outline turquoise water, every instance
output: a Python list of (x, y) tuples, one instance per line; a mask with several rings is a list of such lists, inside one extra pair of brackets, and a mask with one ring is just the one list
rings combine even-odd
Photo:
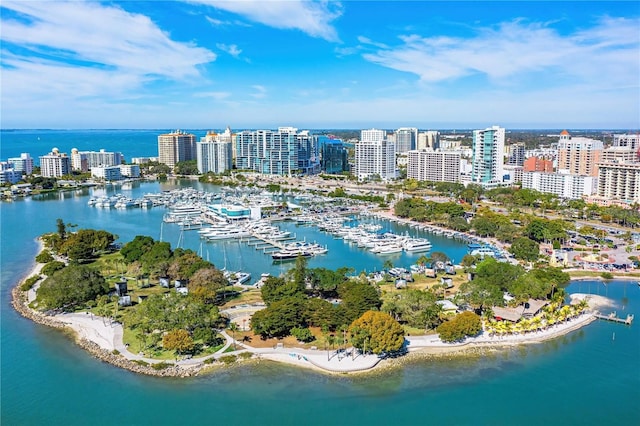
[[(273, 425), (302, 424), (398, 425), (447, 424), (500, 425), (576, 424), (587, 425), (618, 424), (630, 425), (640, 423), (640, 329), (637, 323), (630, 327), (601, 321), (547, 343), (499, 351), (490, 356), (418, 362), (390, 372), (369, 377), (329, 376), (267, 362), (185, 380), (163, 379), (136, 375), (100, 362), (75, 346), (63, 333), (33, 323), (20, 317), (10, 306), (10, 288), (27, 272), (36, 253), (35, 236), (54, 230), (56, 217), (86, 228), (104, 228), (119, 235), (124, 242), (141, 233), (159, 238), (162, 209), (115, 211), (87, 207), (90, 190), (0, 204), (1, 304), (0, 344), (1, 364), (0, 416), (3, 424), (46, 424), (50, 425), (123, 424), (178, 425), (200, 423)], [(381, 269), (382, 259), (308, 228), (286, 224), (299, 235), (330, 244), (330, 255), (312, 259), (310, 266), (338, 267), (348, 263), (358, 269)], [(599, 294), (613, 299), (620, 314), (632, 312), (640, 319), (640, 287), (634, 282), (614, 282), (607, 285), (594, 281), (572, 283), (568, 291)], [(226, 245), (228, 268), (242, 266), (254, 273), (281, 271), (267, 256), (232, 242)], [(430, 236), (436, 250), (444, 251), (458, 261), (465, 249), (458, 243)], [(118, 192), (135, 194), (171, 188), (154, 182)], [(210, 259), (220, 267), (225, 260), (221, 244), (208, 244)], [(164, 225), (163, 238), (175, 246), (180, 236), (175, 226)], [(185, 246), (199, 250), (199, 240), (195, 233), (186, 233)], [(412, 258), (392, 258), (397, 265), (409, 264)]]

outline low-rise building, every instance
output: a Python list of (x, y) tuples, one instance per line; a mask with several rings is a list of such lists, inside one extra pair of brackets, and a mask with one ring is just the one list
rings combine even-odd
[(91, 172), (92, 177), (99, 179), (102, 179), (106, 181), (115, 181), (122, 180), (122, 176), (120, 166), (107, 166), (103, 167), (92, 167)]

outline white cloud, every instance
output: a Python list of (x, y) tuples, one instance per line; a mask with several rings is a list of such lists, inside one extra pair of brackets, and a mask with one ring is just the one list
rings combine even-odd
[[(202, 4), (240, 15), (252, 21), (276, 28), (283, 29), (293, 29), (301, 31), (313, 37), (322, 38), (329, 41), (339, 41), (337, 33), (331, 22), (342, 15), (342, 7), (339, 2), (298, 0), (211, 0), (186, 0), (190, 3)], [(217, 25), (224, 22), (216, 19), (206, 18), (213, 24)]]
[(235, 44), (228, 45), (220, 43), (219, 42), (216, 46), (216, 47), (221, 50), (236, 58), (240, 57), (239, 56), (242, 52), (242, 50), (238, 48)]
[(513, 83), (532, 73), (538, 73), (543, 80), (555, 79), (564, 83), (594, 83), (596, 87), (637, 85), (639, 72), (638, 51), (640, 47), (640, 23), (637, 19), (605, 18), (592, 28), (582, 30), (566, 36), (543, 24), (527, 24), (519, 20), (503, 23), (494, 28), (480, 28), (475, 37), (467, 38), (410, 35), (400, 36), (400, 46), (378, 49), (371, 53), (362, 54), (365, 59), (386, 67), (415, 74), (424, 82), (433, 83), (477, 74), (486, 76), (494, 83)]
[(231, 97), (231, 93), (227, 92), (220, 92), (212, 91), (210, 92), (198, 92), (193, 95), (194, 97), (199, 98), (211, 98), (217, 100), (223, 100), (228, 98)]
[(260, 85), (253, 85), (251, 86), (255, 91), (251, 96), (256, 99), (261, 99), (265, 98), (267, 94), (267, 90), (264, 86)]
[(47, 96), (57, 98), (76, 99), (93, 96), (129, 96), (129, 92), (157, 79), (188, 81), (201, 77), (199, 66), (215, 60), (217, 56), (213, 52), (189, 43), (175, 42), (146, 16), (127, 12), (116, 6), (105, 6), (97, 3), (73, 2), (21, 2), (3, 1), (2, 7), (22, 15), (20, 20), (12, 19), (10, 14), (3, 13), (1, 21), (2, 31), (0, 35), (3, 46), (3, 76), (2, 81), (3, 97), (24, 100)]

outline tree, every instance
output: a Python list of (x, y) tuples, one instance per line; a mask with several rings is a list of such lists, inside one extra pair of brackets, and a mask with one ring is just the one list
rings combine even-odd
[(184, 280), (188, 279), (199, 270), (212, 267), (212, 264), (203, 259), (191, 250), (176, 249), (173, 254), (173, 260), (170, 264), (167, 273), (171, 278), (179, 280)]
[(342, 301), (339, 307), (341, 312), (344, 316), (344, 320), (347, 325), (368, 310), (377, 309), (381, 306), (381, 301), (377, 289), (370, 284), (365, 280), (351, 280), (341, 284), (338, 288), (338, 293)]
[(400, 324), (387, 313), (375, 311), (367, 311), (354, 321), (349, 328), (349, 332), (351, 335), (351, 344), (362, 351), (365, 347), (376, 354), (400, 351), (404, 344), (404, 331)]
[(302, 326), (304, 326), (304, 302), (301, 296), (293, 296), (274, 301), (265, 309), (255, 312), (252, 318), (251, 323), (253, 329), (256, 334), (260, 334), (263, 338), (274, 337), (283, 337), (289, 335), (292, 328)]
[(308, 328), (300, 328), (296, 327), (291, 330), (292, 337), (293, 335), (298, 341), (307, 343), (312, 341), (315, 340), (315, 337)]
[(469, 336), (476, 336), (482, 329), (481, 318), (473, 312), (465, 311), (452, 319), (441, 324), (437, 329), (440, 339), (444, 342), (454, 342), (459, 341)]
[(436, 303), (436, 297), (434, 293), (415, 289), (410, 289), (401, 293), (393, 293), (384, 300), (381, 310), (393, 315), (397, 321), (406, 323), (410, 326), (419, 328), (430, 329), (435, 328), (440, 322), (439, 316), (442, 310), (441, 306)]
[(525, 237), (521, 237), (516, 239), (511, 246), (509, 250), (517, 259), (533, 262), (539, 258), (539, 244), (535, 241), (529, 238)]
[(37, 293), (38, 304), (49, 309), (54, 309), (61, 308), (67, 310), (71, 310), (77, 306), (84, 306), (86, 302), (108, 292), (109, 287), (104, 278), (99, 272), (94, 269), (83, 265), (71, 264), (50, 276), (42, 283)]
[(200, 269), (192, 275), (187, 285), (190, 295), (204, 303), (211, 303), (215, 302), (218, 291), (228, 285), (228, 280), (226, 279), (221, 271), (212, 267)]
[(154, 242), (153, 238), (146, 236), (137, 235), (132, 241), (125, 244), (120, 251), (120, 254), (123, 256), (126, 263), (131, 263), (137, 261), (139, 261), (143, 254), (149, 250), (153, 246)]
[(300, 287), (298, 283), (294, 281), (287, 281), (283, 278), (270, 276), (270, 277), (266, 279), (261, 289), (261, 294), (263, 300), (268, 307), (271, 303), (287, 298), (298, 295), (302, 295), (304, 291), (304, 287)]
[(188, 160), (186, 161), (181, 161), (176, 164), (175, 169), (175, 173), (178, 175), (196, 175), (200, 173), (197, 167), (197, 160)]
[(169, 332), (164, 335), (162, 340), (162, 344), (165, 349), (170, 350), (175, 350), (179, 354), (189, 353), (193, 350), (194, 346), (194, 342), (188, 331), (181, 329), (177, 329)]
[(56, 221), (57, 234), (60, 240), (63, 241), (66, 239), (66, 227), (63, 220), (59, 217)]
[(51, 255), (50, 251), (46, 250), (42, 250), (35, 258), (36, 262), (41, 263), (48, 263), (54, 260), (53, 256)]

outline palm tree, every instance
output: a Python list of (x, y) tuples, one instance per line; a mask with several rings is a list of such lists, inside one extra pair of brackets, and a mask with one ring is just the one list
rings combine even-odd
[(238, 330), (238, 327), (236, 323), (235, 322), (231, 322), (229, 325), (228, 329), (232, 332), (233, 340), (234, 351), (237, 349), (236, 346), (235, 332)]

